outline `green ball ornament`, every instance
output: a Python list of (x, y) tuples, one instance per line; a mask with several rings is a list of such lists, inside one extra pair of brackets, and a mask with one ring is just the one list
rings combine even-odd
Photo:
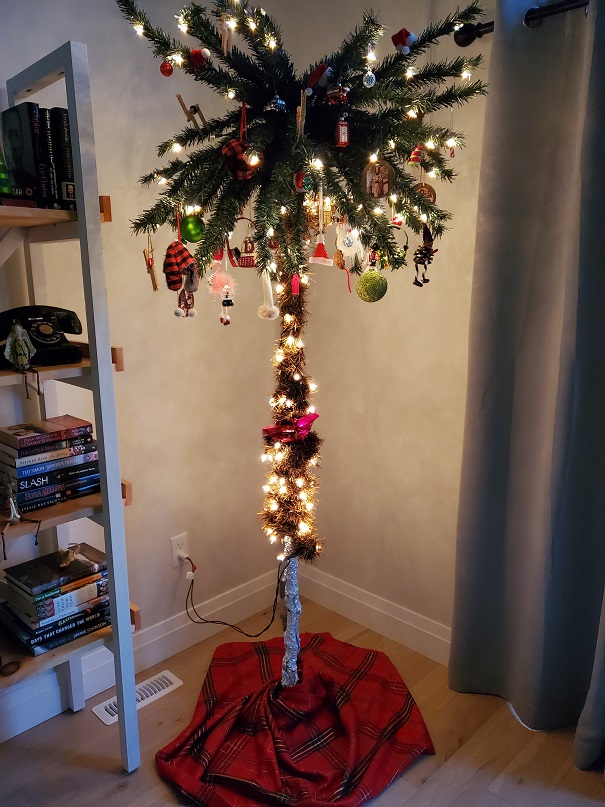
[(368, 302), (375, 302), (381, 299), (386, 293), (388, 285), (387, 280), (382, 273), (376, 270), (368, 270), (361, 275), (356, 285), (356, 291), (361, 300)]
[(203, 238), (205, 231), (205, 225), (202, 217), (196, 214), (191, 214), (182, 218), (181, 223), (181, 235), (185, 240), (193, 243), (198, 242)]

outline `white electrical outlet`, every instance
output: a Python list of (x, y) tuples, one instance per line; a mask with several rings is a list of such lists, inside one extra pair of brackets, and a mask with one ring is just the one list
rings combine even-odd
[(173, 537), (170, 540), (173, 564), (173, 567), (178, 567), (183, 560), (179, 557), (179, 553), (182, 552), (188, 555), (189, 552), (188, 547), (188, 539), (187, 532)]

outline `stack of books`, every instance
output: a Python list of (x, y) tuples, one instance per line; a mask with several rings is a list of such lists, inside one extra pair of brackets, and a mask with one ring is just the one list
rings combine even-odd
[(71, 415), (62, 415), (31, 423), (0, 427), (0, 473), (8, 474), (15, 492), (19, 512), (24, 514), (33, 510), (100, 491), (100, 482), (97, 443), (92, 434), (93, 428), (90, 422)]
[(81, 543), (72, 549), (54, 552), (4, 569), (5, 581), (0, 583), (0, 623), (32, 656), (44, 653), (111, 624), (105, 553), (85, 543)]
[(2, 126), (2, 140), (4, 155), (4, 181), (0, 181), (0, 205), (6, 205), (71, 210), (76, 210), (74, 165), (68, 113), (68, 109), (61, 107), (48, 108), (40, 107), (37, 102), (26, 101), (4, 110), (0, 115)]

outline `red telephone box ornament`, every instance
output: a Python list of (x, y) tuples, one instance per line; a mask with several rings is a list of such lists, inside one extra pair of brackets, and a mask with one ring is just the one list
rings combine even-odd
[(336, 146), (341, 148), (349, 146), (349, 122), (344, 118), (339, 118), (336, 129)]

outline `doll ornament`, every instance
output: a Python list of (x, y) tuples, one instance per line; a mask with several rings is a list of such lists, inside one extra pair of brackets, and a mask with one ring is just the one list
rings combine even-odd
[(12, 365), (15, 370), (19, 372), (24, 372), (30, 368), (31, 359), (37, 351), (32, 343), (28, 333), (16, 319), (12, 325), (11, 330), (7, 338), (4, 352), (4, 356)]

